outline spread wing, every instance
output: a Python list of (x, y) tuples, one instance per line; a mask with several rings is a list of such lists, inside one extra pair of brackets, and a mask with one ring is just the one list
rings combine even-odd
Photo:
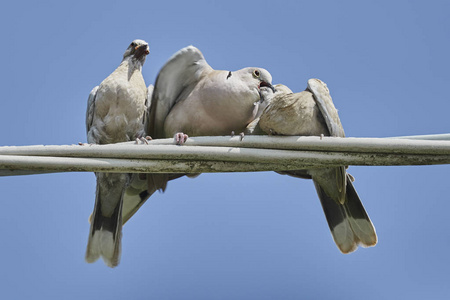
[(189, 46), (180, 50), (172, 56), (159, 72), (154, 88), (149, 111), (149, 120), (147, 129), (147, 133), (154, 138), (164, 137), (164, 123), (167, 116), (172, 108), (177, 102), (182, 101), (189, 95), (202, 76), (207, 72), (212, 71), (212, 68), (209, 66), (200, 50), (193, 46)]

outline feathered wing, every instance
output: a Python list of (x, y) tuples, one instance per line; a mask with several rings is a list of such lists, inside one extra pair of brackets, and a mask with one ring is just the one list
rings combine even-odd
[[(311, 171), (314, 183), (319, 197), (334, 240), (339, 249), (344, 253), (349, 253), (356, 250), (358, 243), (365, 247), (374, 246), (377, 242), (377, 237), (375, 229), (353, 185), (350, 175), (346, 173), (346, 167), (342, 166), (336, 168)], [(308, 82), (308, 89), (313, 93), (315, 101), (327, 125), (330, 136), (341, 137), (345, 137), (344, 130), (326, 84), (318, 79), (310, 79)]]
[(160, 138), (164, 137), (164, 123), (167, 116), (172, 108), (180, 99), (184, 99), (192, 90), (198, 82), (201, 77), (207, 72), (212, 71), (212, 68), (209, 66), (200, 50), (193, 46), (188, 46), (175, 53), (161, 69), (156, 80), (151, 102), (149, 117), (149, 121), (147, 129), (147, 133), (154, 138)]
[[(328, 224), (334, 240), (339, 249), (344, 253), (349, 253), (356, 250), (358, 244), (365, 246), (372, 246), (376, 244), (377, 240), (375, 229), (367, 214), (353, 185), (350, 175), (346, 173), (346, 166), (280, 172), (278, 173), (306, 179), (312, 179), (323, 208)], [(309, 95), (303, 92), (292, 94), (282, 85), (275, 86), (279, 91), (274, 96), (269, 106), (265, 109), (261, 118), (265, 122), (259, 129), (264, 128), (267, 134), (310, 135), (316, 135), (320, 132), (327, 136), (346, 137), (342, 125), (326, 84), (317, 79), (309, 79), (307, 91), (311, 93), (315, 104), (311, 107)], [(249, 133), (258, 134), (258, 124), (252, 124), (248, 131)], [(308, 116), (316, 116), (307, 123), (303, 120)], [(316, 108), (321, 113), (315, 114)]]
[[(147, 88), (141, 72), (142, 66), (145, 60), (141, 57), (148, 54), (148, 44), (141, 40), (135, 40), (124, 53), (124, 58), (120, 64), (99, 86), (94, 88), (89, 95), (86, 116), (86, 128), (89, 143), (104, 144), (122, 142), (132, 140), (143, 135), (146, 116)], [(96, 177), (96, 192), (94, 210), (91, 216), (91, 222), (85, 258), (87, 262), (92, 263), (101, 257), (109, 267), (116, 267), (119, 263), (121, 252), (122, 220), (123, 198), (126, 189), (130, 182), (132, 175), (125, 173), (107, 173), (97, 172)]]
[[(89, 95), (88, 100), (86, 114), (86, 132), (89, 139), (89, 132), (93, 122), (95, 107), (95, 101), (97, 92), (99, 88), (99, 86), (95, 86), (91, 91)], [(87, 141), (90, 142), (92, 141)]]
[(330, 135), (336, 137), (345, 137), (345, 133), (336, 109), (332, 101), (332, 99), (328, 89), (325, 83), (318, 79), (309, 79), (307, 89), (312, 92), (317, 105), (323, 116), (327, 125)]
[[(125, 184), (121, 184), (120, 179), (125, 174), (114, 174), (96, 173), (97, 181), (94, 211), (91, 217), (91, 225), (85, 257), (86, 261), (90, 263), (94, 262), (101, 256), (109, 267), (114, 267), (118, 265), (120, 260), (121, 246), (121, 218), (122, 210), (121, 200)], [(86, 128), (89, 143), (96, 143), (89, 133), (94, 119), (95, 103), (97, 92), (99, 86), (95, 86), (89, 94), (86, 115)], [(104, 182), (112, 183), (112, 189), (100, 183)], [(107, 202), (115, 207), (112, 211), (110, 207), (103, 206)]]
[[(166, 63), (162, 68), (159, 73), (154, 86), (150, 85), (148, 88), (148, 98), (147, 102), (148, 112), (145, 124), (146, 134), (154, 138), (162, 138), (166, 137), (164, 133), (164, 123), (167, 116), (174, 105), (189, 94), (202, 76), (213, 69), (207, 63), (199, 49), (192, 46), (188, 46), (175, 53)], [(168, 181), (181, 177), (183, 174), (159, 174), (137, 174), (133, 176), (131, 183), (125, 192), (124, 197), (122, 220), (124, 225), (150, 197), (156, 190), (165, 191)]]
[(147, 95), (145, 105), (146, 109), (143, 118), (143, 128), (146, 135), (148, 135), (148, 133), (146, 131), (149, 125), (149, 109), (151, 105), (153, 92), (154, 91), (154, 87), (151, 83), (147, 88)]

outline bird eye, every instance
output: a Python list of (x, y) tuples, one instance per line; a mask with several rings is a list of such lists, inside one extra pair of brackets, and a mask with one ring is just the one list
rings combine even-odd
[(257, 78), (261, 77), (260, 76), (260, 71), (256, 69), (256, 70), (253, 71), (253, 76)]
[(133, 42), (129, 45), (132, 47), (136, 47), (138, 45), (134, 42)]

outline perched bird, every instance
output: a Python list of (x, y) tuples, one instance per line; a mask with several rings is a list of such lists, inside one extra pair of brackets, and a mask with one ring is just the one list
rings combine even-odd
[[(258, 123), (254, 122), (250, 132), (256, 134), (264, 132), (270, 135), (326, 136), (345, 137), (342, 125), (326, 84), (317, 79), (310, 79), (306, 90), (299, 93), (294, 93), (287, 87), (283, 85), (275, 85), (276, 91), (263, 112)], [(330, 229), (334, 240), (341, 252), (349, 253), (357, 249), (358, 243), (365, 247), (374, 246), (377, 242), (377, 237), (374, 226), (369, 218), (353, 185), (353, 177), (347, 173), (345, 165), (340, 167), (324, 168), (283, 172), (279, 173), (301, 178), (312, 179), (319, 197)]]
[[(188, 135), (193, 136), (210, 136), (230, 135), (233, 131), (239, 133), (244, 131), (247, 125), (257, 117), (259, 108), (264, 101), (269, 92), (273, 93), (272, 78), (269, 72), (262, 68), (250, 67), (235, 71), (214, 70), (206, 61), (200, 50), (193, 46), (188, 46), (175, 53), (166, 63), (159, 72), (154, 88), (149, 113), (149, 120), (146, 133), (153, 138), (165, 138), (175, 136), (177, 144), (182, 144)], [(157, 190), (165, 191), (168, 181), (183, 176), (183, 174), (147, 174), (147, 189), (140, 192), (138, 188), (129, 191), (132, 205), (127, 205), (128, 214), (123, 216), (125, 221)], [(141, 187), (145, 185), (142, 179), (135, 185)], [(191, 177), (199, 174), (186, 174)]]
[[(144, 124), (147, 111), (147, 88), (142, 75), (142, 68), (149, 51), (148, 44), (142, 40), (134, 40), (125, 51), (122, 62), (101, 84), (93, 89), (89, 96), (86, 117), (87, 139), (90, 144), (106, 144), (131, 141), (141, 138), (145, 135)], [(134, 175), (123, 173), (96, 173), (97, 180), (95, 205), (91, 220), (91, 224), (85, 259), (90, 263), (94, 262), (101, 256), (109, 267), (116, 267), (120, 261), (122, 226), (122, 206), (124, 193)]]
[(264, 69), (251, 67), (232, 72), (231, 71), (215, 70), (208, 64), (200, 50), (192, 46), (188, 46), (175, 53), (164, 66), (161, 70), (155, 84), (150, 111), (148, 134), (155, 138), (170, 137), (179, 132), (194, 136), (217, 135), (229, 135), (232, 131), (243, 132), (248, 124), (255, 119), (260, 104), (264, 100), (262, 90), (267, 89), (273, 89), (271, 82), (272, 78), (269, 72)]

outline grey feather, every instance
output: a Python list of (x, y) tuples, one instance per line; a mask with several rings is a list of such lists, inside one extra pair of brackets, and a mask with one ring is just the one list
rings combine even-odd
[[(189, 46), (180, 50), (171, 57), (162, 68), (157, 76), (149, 110), (149, 121), (146, 127), (146, 133), (153, 138), (163, 138), (172, 137), (177, 133), (182, 132), (190, 136), (223, 135), (230, 135), (232, 131), (239, 133), (244, 131), (247, 125), (256, 118), (260, 107), (264, 102), (266, 96), (272, 88), (271, 82), (272, 78), (267, 70), (260, 68), (246, 68), (231, 72), (233, 76), (229, 76), (230, 71), (214, 70), (206, 61), (200, 50), (193, 46)], [(165, 191), (168, 181), (181, 177), (185, 174), (147, 174), (147, 189), (126, 191), (125, 201), (130, 196), (130, 205), (126, 205), (127, 212), (124, 216), (124, 222), (130, 218), (156, 190)], [(144, 179), (140, 178), (140, 184), (145, 186)], [(200, 174), (186, 174), (190, 177), (198, 176)]]
[(88, 135), (90, 129), (92, 125), (94, 115), (95, 107), (95, 99), (99, 86), (95, 86), (91, 91), (89, 95), (88, 100), (86, 114), (86, 134)]
[[(87, 138), (89, 143), (104, 144), (123, 142), (134, 140), (144, 135), (144, 126), (147, 112), (146, 105), (148, 92), (141, 72), (148, 50), (148, 44), (141, 40), (134, 40), (125, 52), (121, 64), (98, 86), (93, 89), (88, 98), (88, 105), (86, 115)], [(100, 256), (110, 268), (119, 265), (121, 251), (122, 221), (123, 198), (126, 189), (130, 184), (132, 174), (112, 173), (96, 173), (97, 184), (95, 201), (86, 253), (86, 261), (90, 263), (95, 262)]]
[[(278, 90), (269, 101), (268, 105), (261, 116), (258, 124), (252, 124), (248, 131), (258, 135), (258, 127), (265, 133), (275, 135), (332, 136), (339, 137), (345, 137), (344, 130), (326, 84), (318, 79), (310, 79), (306, 90), (299, 93), (294, 93), (284, 85), (278, 85), (274, 87)], [(299, 178), (312, 179), (321, 203), (334, 240), (339, 249), (345, 254), (356, 250), (358, 243), (365, 247), (374, 246), (377, 242), (377, 236), (373, 225), (363, 206), (359, 197), (355, 190), (350, 176), (346, 171), (346, 166), (339, 167), (279, 172), (281, 174), (285, 174)]]

